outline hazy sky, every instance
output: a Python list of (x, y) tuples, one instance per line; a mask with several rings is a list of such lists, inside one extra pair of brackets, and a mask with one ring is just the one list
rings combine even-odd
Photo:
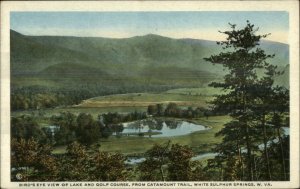
[(215, 40), (220, 40), (224, 38), (224, 35), (220, 34), (218, 30), (224, 31), (229, 29), (228, 22), (236, 24), (239, 26), (244, 26), (247, 20), (260, 28), (260, 33), (273, 33), (267, 39), (282, 42), (287, 42), (289, 25), (288, 20), (288, 13), (280, 11), (264, 12), (253, 11), (249, 12), (222, 12), (202, 11), (200, 12), (12, 12), (10, 16), (11, 25), (11, 29), (15, 30), (26, 35), (54, 35), (77, 36), (109, 37), (114, 38), (123, 38), (152, 33), (169, 37), (178, 38), (191, 38)]

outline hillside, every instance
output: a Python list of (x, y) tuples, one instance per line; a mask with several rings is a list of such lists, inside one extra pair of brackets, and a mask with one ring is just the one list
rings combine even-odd
[[(129, 88), (135, 86), (142, 87), (141, 91), (151, 86), (160, 88), (164, 86), (168, 88), (185, 87), (197, 87), (202, 86), (213, 80), (221, 78), (224, 73), (224, 71), (220, 65), (213, 65), (204, 61), (203, 58), (221, 51), (221, 48), (217, 46), (215, 42), (211, 41), (190, 39), (174, 39), (151, 34), (144, 36), (139, 36), (130, 38), (118, 39), (87, 37), (68, 37), (46, 36), (26, 36), (11, 30), (11, 64), (12, 82), (13, 86), (28, 86), (33, 85), (49, 86), (58, 86), (66, 88), (90, 84), (105, 86), (109, 85), (115, 88)], [(288, 64), (288, 45), (274, 42), (263, 41), (261, 45), (268, 52), (276, 53), (273, 63), (283, 70)], [(284, 73), (288, 76), (288, 71)]]

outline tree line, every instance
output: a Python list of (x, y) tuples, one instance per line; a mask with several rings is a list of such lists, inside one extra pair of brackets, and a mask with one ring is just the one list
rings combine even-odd
[(122, 123), (137, 120), (143, 119), (147, 116), (145, 112), (139, 112), (135, 111), (127, 114), (111, 113), (99, 114), (97, 119), (94, 119), (92, 115), (87, 113), (81, 113), (77, 115), (69, 112), (62, 112), (57, 115), (50, 116), (50, 125), (43, 127), (40, 126), (35, 118), (31, 116), (21, 115), (23, 116), (13, 117), (11, 119), (11, 136), (12, 138), (29, 140), (31, 137), (40, 143), (54, 145), (56, 146), (69, 144), (75, 141), (77, 141), (84, 145), (89, 146), (96, 142), (101, 138), (107, 138), (113, 134), (117, 134), (123, 131), (123, 127)]
[(225, 115), (221, 112), (213, 112), (211, 109), (207, 108), (200, 107), (192, 108), (194, 107), (183, 108), (179, 106), (175, 103), (171, 102), (172, 103), (167, 104), (166, 108), (163, 104), (155, 104), (157, 105), (152, 104), (147, 107), (147, 111), (148, 115), (157, 116), (157, 117), (162, 116), (170, 117), (183, 118), (196, 118), (214, 116), (221, 115)]
[(19, 87), (12, 85), (11, 90), (11, 110), (15, 111), (22, 110), (34, 110), (64, 106), (78, 104), (83, 100), (94, 97), (101, 96), (117, 94), (135, 93), (148, 92), (160, 92), (172, 89), (179, 86), (153, 85), (149, 85), (145, 86), (137, 84), (138, 85), (127, 85), (122, 87), (98, 84), (84, 85), (79, 84), (75, 86), (67, 86), (63, 88), (58, 87), (52, 88), (54, 87), (33, 86)]

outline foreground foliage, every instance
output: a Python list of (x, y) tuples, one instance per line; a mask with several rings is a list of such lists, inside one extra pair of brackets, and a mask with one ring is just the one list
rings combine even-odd
[(67, 153), (56, 156), (51, 153), (51, 147), (47, 145), (40, 145), (33, 139), (26, 140), (22, 139), (12, 139), (12, 181), (124, 181), (129, 179), (130, 175), (140, 175), (139, 180), (176, 180), (180, 181), (187, 180), (193, 180), (200, 177), (198, 173), (201, 164), (195, 163), (191, 163), (191, 158), (193, 154), (192, 150), (186, 146), (182, 146), (178, 144), (170, 145), (170, 142), (164, 146), (160, 145), (156, 145), (146, 153), (148, 158), (134, 170), (129, 166), (125, 164), (125, 157), (118, 153), (111, 153), (89, 150), (78, 142), (74, 142), (67, 146)]
[(140, 180), (147, 181), (185, 181), (202, 180), (206, 180), (205, 175), (202, 171), (202, 164), (198, 162), (192, 162), (191, 159), (194, 155), (193, 151), (187, 146), (183, 146), (178, 144), (172, 144), (171, 146), (170, 141), (164, 145), (154, 145), (153, 148), (146, 152), (146, 156), (147, 156), (146, 160), (139, 165), (139, 170), (141, 171), (141, 175)]
[(68, 145), (66, 154), (56, 156), (51, 153), (51, 148), (47, 145), (40, 145), (33, 139), (26, 140), (22, 139), (18, 140), (14, 139), (12, 141), (12, 156), (11, 154), (12, 162), (11, 166), (12, 168), (12, 181), (122, 181), (126, 179), (126, 170), (124, 162), (124, 156), (118, 153), (97, 152), (89, 153), (85, 147), (79, 143), (74, 142)]

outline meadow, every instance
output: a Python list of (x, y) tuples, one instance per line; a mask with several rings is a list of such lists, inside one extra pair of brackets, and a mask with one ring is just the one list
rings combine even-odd
[(169, 93), (133, 93), (116, 95), (112, 95), (100, 97), (92, 98), (84, 101), (80, 104), (74, 107), (85, 107), (83, 108), (90, 107), (146, 107), (152, 104), (163, 104), (165, 105), (172, 102), (180, 106), (184, 106), (186, 107), (190, 106), (199, 107), (206, 107), (206, 102), (212, 98), (210, 97), (198, 95), (193, 95), (173, 93)]

